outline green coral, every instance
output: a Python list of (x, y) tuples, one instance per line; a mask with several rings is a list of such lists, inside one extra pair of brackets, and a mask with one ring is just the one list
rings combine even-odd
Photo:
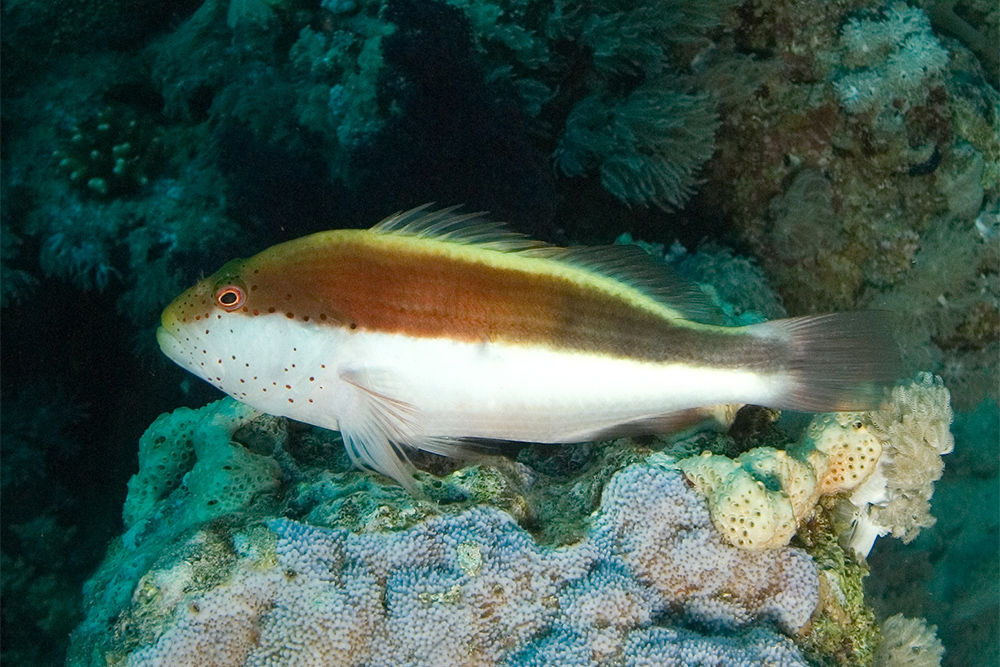
[[(125, 502), (124, 517), (126, 526), (131, 527), (154, 513), (158, 505), (178, 489), (189, 494), (190, 520), (200, 522), (246, 509), (256, 496), (273, 492), (278, 488), (281, 477), (279, 466), (269, 455), (251, 452), (243, 445), (233, 441), (234, 434), (242, 428), (256, 421), (263, 422), (255, 428), (266, 428), (273, 419), (262, 415), (245, 405), (228, 398), (197, 410), (182, 408), (170, 414), (161, 415), (146, 431), (140, 441), (140, 470), (129, 482), (129, 494)], [(272, 427), (271, 432), (282, 432)]]
[(191, 506), (199, 520), (207, 520), (244, 510), (258, 495), (271, 493), (279, 488), (281, 476), (280, 469), (273, 459), (247, 451), (242, 445), (231, 443), (216, 443), (200, 456), (184, 482), (195, 501)]
[(140, 438), (138, 451), (139, 471), (128, 481), (128, 493), (123, 510), (123, 518), (127, 529), (146, 516), (175, 489), (179, 487), (184, 475), (190, 470), (194, 462), (194, 446), (192, 440), (196, 423), (196, 412), (186, 408), (181, 408), (172, 413), (160, 415)]
[(812, 660), (825, 667), (859, 667), (872, 665), (873, 654), (880, 642), (880, 631), (874, 613), (865, 602), (863, 581), (868, 574), (867, 566), (847, 556), (838, 543), (833, 515), (834, 499), (825, 497), (820, 503), (810, 519), (799, 528), (796, 540), (807, 549), (820, 571), (820, 602), (808, 626), (798, 643)]
[(158, 129), (146, 115), (120, 103), (113, 103), (104, 107), (95, 117), (87, 119), (74, 126), (64, 146), (52, 153), (58, 168), (81, 193), (98, 198), (108, 198), (135, 193), (144, 188), (163, 167), (163, 145)]
[[(377, 477), (339, 470), (324, 470), (307, 475), (308, 481), (303, 480), (292, 489), (287, 501), (289, 507), (313, 525), (331, 527), (344, 527), (354, 532), (374, 532), (405, 529), (435, 514), (431, 505), (416, 499), (407, 491), (396, 485), (386, 484)], [(343, 447), (339, 441), (331, 439), (330, 447)]]

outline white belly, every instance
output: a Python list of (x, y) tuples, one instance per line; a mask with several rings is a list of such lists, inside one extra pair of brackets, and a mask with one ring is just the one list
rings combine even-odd
[(413, 481), (398, 449), (398, 444), (448, 453), (458, 437), (546, 443), (571, 443), (597, 439), (619, 428), (691, 408), (732, 403), (770, 403), (787, 391), (785, 378), (726, 368), (699, 368), (491, 342), (465, 342), (356, 331), (291, 321), (279, 316), (209, 321), (180, 330), (157, 332), (162, 348), (174, 360), (238, 400), (264, 412), (340, 431), (354, 461), (392, 476), (413, 490)]
[(414, 423), (420, 437), (472, 437), (548, 443), (586, 441), (590, 436), (618, 425), (691, 408), (717, 404), (756, 401), (765, 402), (780, 391), (780, 381), (744, 371), (696, 368), (494, 343), (466, 343), (435, 339), (416, 339), (400, 335), (363, 333), (354, 336), (342, 346), (337, 372), (367, 385), (371, 391), (413, 407), (418, 417)]

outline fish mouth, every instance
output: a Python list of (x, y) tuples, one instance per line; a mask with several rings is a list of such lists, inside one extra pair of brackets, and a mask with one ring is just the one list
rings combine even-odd
[(179, 332), (174, 329), (161, 325), (156, 329), (156, 336), (160, 349), (168, 358), (179, 366), (191, 372), (200, 377), (204, 376), (195, 363), (190, 345), (185, 345), (180, 338)]
[(190, 331), (180, 327), (172, 326), (168, 323), (157, 326), (156, 335), (157, 341), (162, 352), (177, 365), (221, 389), (220, 383), (225, 377), (225, 371), (220, 362), (219, 368), (213, 367), (214, 374), (207, 372), (200, 353), (196, 356), (196, 349), (215, 358), (215, 352), (205, 344), (203, 340)]
[(177, 364), (184, 365), (181, 360), (181, 348), (179, 339), (171, 332), (163, 326), (158, 326), (156, 332), (156, 338), (162, 352)]

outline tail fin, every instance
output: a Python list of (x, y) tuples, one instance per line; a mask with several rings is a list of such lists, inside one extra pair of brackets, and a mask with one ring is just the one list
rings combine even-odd
[(763, 323), (749, 327), (758, 336), (787, 341), (787, 353), (784, 369), (789, 375), (790, 385), (783, 401), (774, 407), (811, 412), (823, 412), (876, 409), (882, 400), (885, 387), (898, 379), (901, 365), (898, 346), (891, 333), (891, 315), (883, 311), (838, 313), (794, 318)]

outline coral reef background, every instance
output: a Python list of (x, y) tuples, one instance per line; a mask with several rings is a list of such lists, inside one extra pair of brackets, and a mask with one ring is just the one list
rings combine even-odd
[[(537, 238), (563, 243), (609, 244), (626, 232), (714, 293), (728, 323), (861, 307), (882, 309), (895, 320), (908, 377), (922, 370), (940, 376), (952, 396), (954, 446), (929, 504), (937, 523), (874, 543), (864, 597), (889, 641), (866, 658), (892, 665), (911, 643), (928, 646), (927, 626), (895, 616), (925, 617), (945, 646), (944, 665), (1000, 663), (1000, 410), (998, 404), (1000, 340), (1000, 13), (994, 3), (974, 0), (896, 2), (788, 0), (545, 1), (541, 0), (195, 0), (163, 3), (8, 0), (0, 7), (0, 297), (3, 342), (0, 348), (2, 661), (12, 665), (64, 665), (71, 631), (84, 620), (83, 591), (115, 540), (182, 484), (212, 498), (211, 456), (196, 472), (194, 450), (163, 461), (141, 437), (161, 413), (202, 406), (220, 397), (161, 358), (152, 334), (161, 307), (199, 276), (227, 260), (321, 228), (369, 226), (386, 214), (430, 201), (484, 211)], [(523, 452), (516, 464), (550, 472), (593, 456), (605, 469), (601, 482), (640, 457), (585, 447), (574, 453)], [(635, 603), (624, 615), (637, 620), (664, 603), (615, 574), (610, 563), (601, 584)], [(672, 640), (709, 651), (691, 629), (670, 637), (652, 631), (630, 639), (638, 665)], [(551, 515), (536, 525), (551, 545), (571, 513), (555, 493), (537, 503)], [(276, 489), (282, 472), (254, 458), (241, 455), (256, 494)], [(218, 519), (221, 508), (192, 505), (178, 527)], [(152, 562), (120, 564), (121, 581), (137, 581)], [(496, 505), (523, 524), (512, 490)], [(338, 501), (318, 492), (299, 509), (337, 506)], [(250, 535), (246, 559), (290, 552), (256, 547)], [(748, 631), (747, 647), (786, 641)], [(211, 553), (213, 532), (207, 531), (193, 550)], [(608, 630), (566, 625), (565, 637)], [(767, 446), (750, 429), (733, 441)], [(582, 583), (563, 603), (585, 605)], [(282, 545), (304, 529), (282, 524)], [(582, 505), (596, 510), (599, 488)]]

